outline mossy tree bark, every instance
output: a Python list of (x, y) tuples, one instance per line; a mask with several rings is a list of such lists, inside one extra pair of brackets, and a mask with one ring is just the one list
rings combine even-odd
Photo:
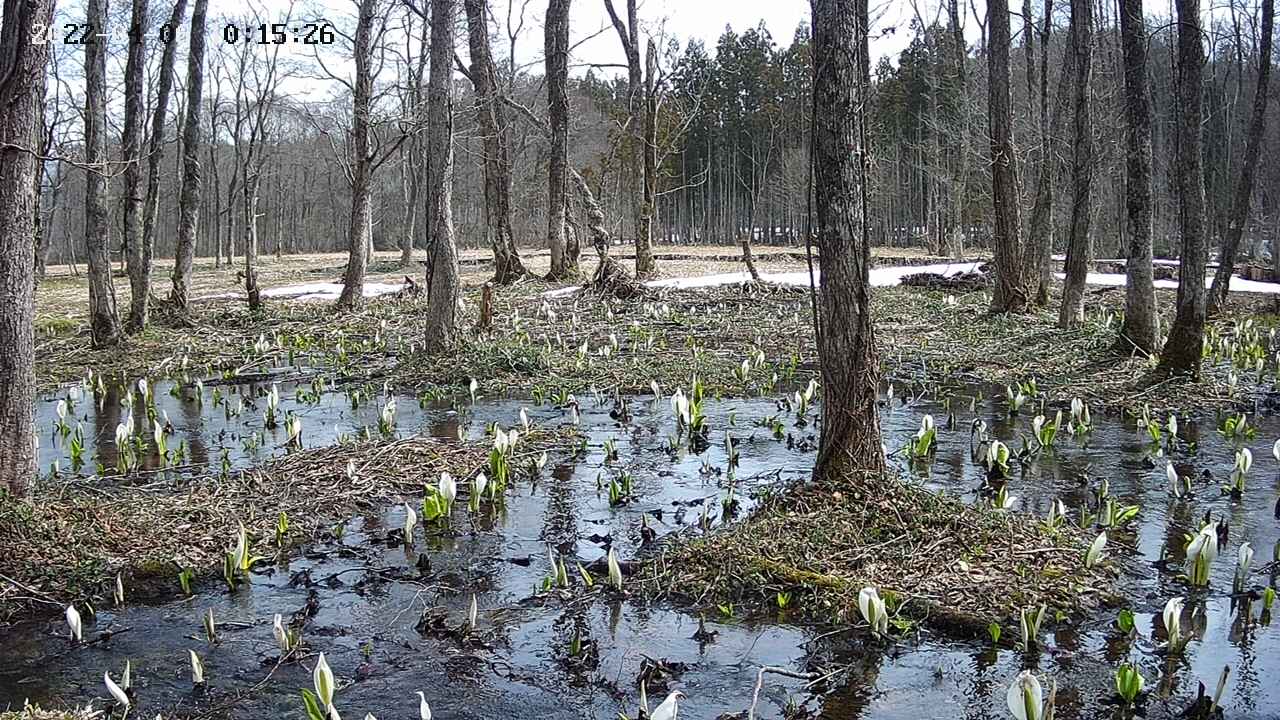
[(31, 151), (43, 131), (39, 119), (49, 45), (30, 42), (32, 28), (51, 23), (52, 0), (4, 0), (0, 40), (0, 302), (4, 307), (0, 319), (0, 419), (0, 488), (20, 496), (24, 494), (36, 472), (35, 433), (33, 411), (35, 401), (34, 332), (35, 250), (32, 238), (38, 206), (35, 179), (38, 175), (38, 161)]
[(1175, 321), (1162, 353), (1160, 367), (1168, 372), (1199, 377), (1206, 311), (1204, 280), (1207, 260), (1204, 172), (1202, 156), (1202, 108), (1203, 70), (1205, 62), (1199, 0), (1176, 0), (1178, 58), (1176, 82), (1178, 151), (1175, 166), (1175, 180), (1180, 203), (1179, 228), (1181, 235), (1181, 252)]
[(833, 476), (854, 469), (882, 471), (883, 457), (876, 404), (879, 368), (870, 309), (870, 248), (865, 229), (862, 160), (865, 137), (859, 112), (865, 93), (859, 57), (865, 50), (865, 29), (859, 25), (853, 0), (811, 0), (813, 19), (814, 84), (813, 161), (815, 228), (821, 274), (818, 340), (823, 382), (823, 423), (815, 476)]
[(1147, 75), (1147, 37), (1142, 0), (1122, 0), (1120, 15), (1126, 97), (1125, 102), (1126, 130), (1126, 208), (1129, 240), (1126, 267), (1126, 296), (1124, 321), (1120, 331), (1121, 350), (1150, 354), (1157, 351), (1159, 343), (1154, 290), (1152, 232), (1152, 107)]

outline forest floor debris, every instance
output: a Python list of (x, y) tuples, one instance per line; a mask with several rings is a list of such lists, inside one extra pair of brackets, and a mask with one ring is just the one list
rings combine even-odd
[(26, 705), (20, 710), (0, 711), (0, 720), (99, 720), (105, 716), (102, 712), (93, 710), (89, 707), (76, 709), (55, 711), (42, 709), (38, 706)]
[[(0, 557), (6, 558), (0, 578), (0, 622), (26, 614), (56, 610), (75, 600), (105, 607), (116, 573), (121, 573), (132, 597), (166, 597), (179, 593), (178, 572), (191, 568), (197, 582), (214, 582), (240, 522), (253, 540), (254, 555), (287, 552), (333, 532), (334, 525), (360, 513), (377, 513), (410, 497), (416, 505), (427, 483), (435, 484), (441, 472), (450, 472), (461, 488), (469, 487), (466, 480), (485, 464), (490, 447), (477, 443), (446, 442), (416, 437), (341, 445), (295, 452), (242, 472), (178, 478), (152, 473), (134, 477), (38, 483), (31, 497), (23, 502), (0, 496)], [(512, 463), (527, 465), (544, 450), (569, 444), (568, 434), (536, 431), (524, 434)], [(286, 512), (289, 528), (284, 548), (273, 546), (278, 513)]]
[[(95, 351), (88, 347), (85, 318), (69, 308), (82, 303), (83, 286), (70, 295), (62, 280), (40, 287), (37, 373), (42, 390), (84, 377), (88, 369), (132, 378), (170, 374), (182, 366), (233, 375), (251, 372), (264, 360), (248, 350), (262, 338), (299, 338), (308, 346), (324, 351), (342, 344), (348, 360), (339, 381), (390, 382), (398, 388), (439, 395), (459, 392), (475, 377), (484, 393), (582, 392), (591, 389), (647, 392), (653, 380), (665, 389), (687, 384), (695, 373), (713, 393), (757, 393), (769, 376), (742, 381), (734, 375), (749, 351), (759, 348), (783, 381), (806, 382), (817, 370), (808, 293), (769, 292), (738, 285), (692, 289), (659, 289), (647, 300), (622, 301), (588, 292), (558, 299), (543, 296), (549, 285), (536, 279), (494, 289), (493, 326), (481, 334), (473, 331), (486, 270), (468, 266), (460, 341), (454, 354), (427, 358), (410, 351), (420, 333), (425, 300), (411, 295), (368, 299), (358, 311), (335, 315), (327, 303), (268, 302), (262, 312), (252, 314), (242, 302), (221, 299), (196, 306), (196, 327), (153, 327), (115, 350)], [(1088, 320), (1078, 330), (1056, 328), (1056, 296), (1047, 307), (1025, 315), (989, 316), (985, 293), (893, 287), (876, 289), (872, 299), (885, 375), (896, 382), (947, 380), (1007, 384), (1037, 378), (1040, 388), (1059, 400), (1077, 396), (1115, 407), (1152, 406), (1188, 409), (1224, 407), (1239, 401), (1251, 387), (1247, 381), (1230, 388), (1226, 368), (1207, 368), (1203, 382), (1157, 377), (1146, 359), (1113, 352), (1124, 292), (1107, 287), (1087, 293)], [(1256, 316), (1262, 325), (1275, 325), (1274, 302), (1260, 295), (1237, 294), (1213, 325), (1226, 332), (1234, 320)], [(663, 272), (736, 270), (737, 265), (697, 260), (661, 265)], [(771, 263), (762, 252), (761, 272), (799, 272), (796, 262)], [(1173, 292), (1159, 290), (1163, 328), (1170, 324)], [(309, 271), (294, 262), (287, 271), (276, 267), (280, 279), (294, 279)], [(388, 267), (389, 276), (369, 281), (401, 280), (400, 269)]]
[(1044, 603), (1052, 611), (1090, 610), (1110, 597), (1108, 574), (1100, 566), (1087, 571), (1082, 562), (1091, 537), (1069, 525), (1050, 532), (1027, 514), (995, 511), (931, 492), (887, 474), (801, 484), (769, 497), (745, 520), (719, 532), (695, 538), (681, 537), (652, 559), (642, 573), (647, 591), (704, 609), (728, 606), (746, 613), (774, 612), (781, 592), (815, 620), (847, 624), (859, 623), (858, 594), (863, 587), (877, 587), (881, 595), (896, 598), (890, 611), (903, 621), (920, 621), (953, 634), (970, 637), (984, 636), (991, 621), (1005, 624), (1009, 637), (1017, 638), (1017, 612)]

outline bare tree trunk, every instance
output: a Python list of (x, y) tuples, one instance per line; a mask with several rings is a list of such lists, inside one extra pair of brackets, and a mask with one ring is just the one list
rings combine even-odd
[(1178, 28), (1178, 62), (1176, 84), (1178, 109), (1177, 120), (1178, 151), (1175, 166), (1175, 177), (1180, 204), (1179, 223), (1181, 250), (1176, 318), (1162, 354), (1160, 366), (1166, 371), (1199, 377), (1205, 319), (1205, 289), (1204, 282), (1207, 259), (1204, 176), (1202, 154), (1202, 101), (1204, 54), (1199, 0), (1176, 0)]
[(486, 229), (494, 255), (495, 271), (493, 282), (500, 285), (509, 284), (528, 274), (520, 259), (514, 240), (510, 211), (511, 172), (509, 129), (504, 105), (498, 98), (497, 78), (489, 45), (487, 0), (463, 0), (467, 17), (471, 65), (470, 75), (475, 88), (477, 121), (484, 138), (484, 185)]
[(870, 249), (865, 230), (864, 199), (861, 157), (867, 150), (859, 111), (865, 95), (859, 58), (864, 49), (865, 31), (859, 26), (853, 4), (847, 0), (811, 0), (813, 20), (814, 94), (813, 173), (816, 220), (815, 233), (820, 252), (821, 277), (818, 342), (823, 381), (823, 419), (819, 454), (814, 471), (817, 476), (838, 477), (850, 470), (883, 471), (884, 462), (876, 403), (878, 388), (878, 364), (870, 304)]
[[(426, 163), (424, 155), (424, 142), (417, 132), (408, 141), (407, 158), (408, 192), (406, 214), (406, 233), (401, 239), (401, 253), (400, 264), (406, 268), (411, 265), (413, 250), (424, 227), (428, 224), (428, 219), (420, 216), (419, 207)], [(425, 33), (419, 53), (418, 62), (412, 73), (412, 90), (410, 95), (412, 104), (412, 116), (416, 124), (420, 117), (422, 101), (424, 93), (424, 78), (429, 50), (427, 37), (429, 33)]]
[[(187, 109), (182, 132), (183, 158), (183, 173), (179, 195), (179, 212), (174, 269), (172, 280), (171, 300), (178, 311), (185, 313), (189, 310), (189, 289), (195, 251), (195, 237), (198, 220), (202, 178), (198, 151), (200, 139), (199, 114), (202, 98), (205, 44), (205, 28), (208, 0), (195, 0), (191, 20), (191, 34), (187, 73)], [(231, 253), (228, 240), (228, 258)], [(212, 191), (219, 192), (217, 186)]]
[(1147, 355), (1157, 351), (1159, 342), (1154, 290), (1152, 234), (1152, 111), (1147, 75), (1147, 37), (1142, 0), (1122, 0), (1120, 16), (1126, 96), (1126, 205), (1129, 242), (1126, 266), (1126, 297), (1124, 321), (1120, 331), (1121, 349), (1126, 352), (1133, 348)]
[[(85, 161), (86, 165), (85, 238), (89, 286), (89, 308), (92, 343), (97, 349), (118, 344), (120, 332), (112, 274), (109, 233), (110, 227), (107, 204), (106, 153), (106, 109), (105, 70), (106, 38), (96, 38), (85, 46)], [(87, 18), (96, 27), (106, 27), (107, 0), (87, 0)]]
[(1028, 305), (1028, 289), (1024, 269), (1016, 154), (1013, 139), (1010, 60), (1010, 24), (1008, 0), (989, 0), (988, 5), (989, 119), (991, 142), (992, 189), (994, 212), (993, 245), (996, 276), (992, 297), (991, 312), (1024, 312)]
[(53, 0), (4, 0), (0, 31), (0, 297), (4, 298), (5, 311), (0, 312), (0, 393), (0, 489), (22, 497), (36, 473), (36, 440), (33, 413), (35, 401), (34, 348), (34, 248), (32, 233), (38, 204), (33, 177), (39, 172), (35, 155), (25, 150), (38, 147), (37, 139), (42, 132), (38, 102), (42, 96), (49, 45), (31, 42), (33, 27), (50, 25)]
[(1233, 199), (1230, 220), (1219, 252), (1219, 263), (1208, 298), (1208, 314), (1214, 314), (1226, 302), (1230, 282), (1243, 233), (1248, 222), (1261, 145), (1264, 137), (1266, 114), (1269, 97), (1269, 83), (1274, 25), (1274, 0), (1262, 0), (1261, 33), (1259, 56), (1259, 71), (1243, 164)]
[(142, 217), (144, 204), (141, 160), (144, 93), (143, 85), (145, 41), (148, 30), (148, 0), (132, 0), (131, 31), (137, 35), (129, 40), (124, 82), (125, 99), (122, 137), (122, 159), (125, 163), (124, 178), (123, 242), (128, 256), (128, 273), (131, 291), (130, 309), (125, 326), (129, 332), (140, 332), (146, 324), (150, 269), (143, 246)]
[[(147, 145), (147, 168), (145, 201), (142, 201), (142, 216), (140, 234), (136, 229), (132, 234), (126, 229), (126, 240), (130, 250), (129, 273), (131, 285), (131, 304), (126, 328), (131, 332), (142, 331), (148, 322), (154, 249), (154, 231), (159, 203), (159, 184), (168, 106), (173, 84), (177, 44), (171, 40), (163, 46), (158, 82), (156, 102), (151, 119), (150, 136)], [(181, 24), (187, 0), (176, 0), (167, 23), (170, 28), (176, 28)], [(141, 26), (134, 20), (143, 38), (146, 32), (146, 0), (142, 0), (143, 20)], [(135, 192), (128, 191), (130, 179), (126, 173), (126, 199), (132, 204)], [(131, 42), (129, 58), (133, 61), (135, 48), (142, 48), (142, 42)], [(139, 109), (141, 113), (142, 80), (139, 75), (137, 88)], [(137, 18), (139, 0), (135, 0), (134, 13)], [(139, 60), (139, 74), (143, 69), (140, 55)]]
[[(1070, 105), (1076, 61), (1074, 44), (1069, 42), (1065, 51), (1049, 126), (1042, 139), (1042, 159), (1039, 164), (1036, 188), (1028, 234), (1025, 264), (1027, 281), (1036, 287), (1036, 302), (1042, 305), (1047, 304), (1052, 249), (1055, 230), (1054, 214), (1055, 196), (1055, 186), (1060, 165), (1056, 150), (1059, 144), (1057, 140), (1062, 134)], [(1042, 86), (1042, 93), (1048, 89)]]
[(460, 281), (451, 207), (453, 179), (452, 112), (453, 99), (452, 62), (454, 51), (454, 0), (431, 0), (431, 38), (428, 100), (430, 208), (429, 247), (426, 271), (426, 291), (429, 305), (425, 329), (425, 350), (434, 353), (444, 351), (455, 339), (457, 324), (456, 312), (460, 289)]
[[(611, 0), (605, 0), (605, 7), (621, 43), (627, 60), (628, 78), (626, 136), (623, 154), (623, 161), (627, 178), (634, 182), (641, 170), (638, 152), (647, 141), (647, 111), (649, 96), (648, 91), (641, 98), (644, 80), (641, 74), (637, 6), (636, 0), (626, 0), (627, 18), (625, 22), (620, 18)], [(657, 274), (652, 251), (651, 220), (646, 233), (646, 214), (643, 197), (652, 178), (646, 173), (641, 179), (643, 184), (640, 201), (633, 195), (628, 199), (634, 224), (636, 257), (636, 277), (650, 277)], [(656, 62), (656, 57), (651, 54), (648, 61)], [(645, 148), (641, 151), (647, 155), (649, 149)], [(641, 128), (642, 123), (646, 124), (645, 130)]]
[(576, 276), (578, 272), (576, 257), (571, 253), (566, 235), (565, 219), (568, 167), (567, 154), (568, 130), (567, 60), (568, 50), (568, 21), (570, 0), (549, 0), (545, 23), (545, 58), (548, 93), (548, 112), (550, 128), (550, 158), (548, 176), (548, 242), (551, 253), (551, 269), (548, 280), (562, 280)]
[(370, 152), (370, 116), (373, 87), (371, 47), (376, 0), (361, 0), (354, 42), (354, 56), (356, 71), (353, 92), (353, 121), (351, 137), (351, 161), (352, 181), (351, 208), (348, 230), (348, 262), (343, 280), (343, 289), (336, 305), (340, 308), (354, 308), (362, 302), (364, 280), (370, 255), (372, 187), (371, 183), (372, 159)]
[[(652, 246), (654, 222), (656, 213), (657, 173), (657, 123), (658, 103), (656, 82), (657, 68), (657, 48), (651, 37), (648, 42), (646, 54), (646, 71), (644, 87), (644, 122), (642, 151), (643, 155), (643, 191), (641, 209), (636, 239), (636, 279), (650, 278), (658, 275)], [(635, 0), (628, 0), (629, 7), (634, 7)]]
[(1094, 159), (1090, 88), (1092, 76), (1092, 43), (1093, 35), (1092, 0), (1071, 0), (1071, 42), (1075, 47), (1074, 86), (1074, 113), (1071, 232), (1068, 245), (1063, 294), (1059, 317), (1059, 326), (1063, 328), (1076, 327), (1084, 321), (1084, 306), (1083, 299), (1088, 268), (1092, 250), (1090, 227), (1092, 212), (1091, 194)]

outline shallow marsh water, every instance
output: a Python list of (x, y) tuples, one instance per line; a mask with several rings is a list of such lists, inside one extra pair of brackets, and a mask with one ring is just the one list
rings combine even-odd
[[(794, 428), (792, 417), (767, 398), (708, 401), (713, 443), (703, 454), (670, 453), (664, 445), (676, 429), (668, 403), (630, 397), (631, 421), (623, 425), (586, 397), (580, 422), (589, 450), (575, 459), (556, 455), (537, 483), (522, 479), (510, 489), (505, 512), (473, 520), (460, 502), (450, 532), (431, 528), (411, 552), (383, 543), (387, 530), (401, 526), (403, 508), (352, 519), (341, 539), (317, 545), (284, 566), (259, 566), (250, 586), (234, 594), (208, 586), (188, 600), (102, 611), (88, 638), (103, 630), (129, 628), (109, 641), (70, 651), (60, 617), (0, 629), (0, 707), (29, 698), (47, 705), (106, 704), (102, 671), (118, 676), (127, 657), (133, 662), (139, 716), (303, 717), (298, 689), (309, 686), (312, 657), (274, 669), (271, 615), (299, 611), (313, 592), (319, 608), (303, 635), (308, 648), (324, 652), (342, 682), (337, 702), (346, 717), (415, 718), (417, 689), (426, 693), (438, 718), (614, 718), (619, 709), (635, 715), (638, 677), (647, 658), (685, 666), (667, 684), (688, 694), (680, 717), (707, 720), (748, 708), (758, 668), (770, 664), (831, 677), (809, 690), (802, 680), (766, 676), (757, 717), (782, 718), (789, 701), (816, 716), (834, 718), (1006, 718), (1005, 689), (1024, 666), (1058, 679), (1059, 718), (1114, 718), (1112, 670), (1126, 659), (1137, 662), (1153, 692), (1144, 709), (1147, 717), (1176, 717), (1194, 696), (1197, 680), (1213, 688), (1223, 664), (1233, 668), (1223, 699), (1227, 718), (1280, 718), (1280, 625), (1241, 627), (1230, 604), (1235, 548), (1247, 539), (1257, 552), (1250, 586), (1276, 585), (1275, 572), (1262, 572), (1280, 535), (1273, 513), (1280, 470), (1269, 451), (1280, 423), (1263, 417), (1251, 446), (1256, 459), (1245, 496), (1238, 502), (1219, 492), (1232, 463), (1233, 444), (1215, 432), (1213, 418), (1183, 425), (1182, 438), (1197, 441), (1197, 453), (1174, 452), (1180, 471), (1197, 476), (1194, 499), (1169, 497), (1162, 459), (1151, 467), (1147, 438), (1130, 421), (1098, 416), (1084, 443), (1061, 433), (1055, 451), (1042, 454), (1009, 484), (1018, 510), (1044, 517), (1053, 498), (1064, 499), (1072, 521), (1098, 481), (1107, 478), (1113, 496), (1143, 507), (1131, 533), (1111, 533), (1110, 554), (1124, 571), (1117, 584), (1136, 614), (1139, 637), (1128, 647), (1114, 639), (1114, 610), (1101, 611), (1076, 624), (1048, 622), (1047, 646), (1036, 655), (921, 634), (887, 649), (867, 643), (861, 632), (793, 624), (789, 618), (708, 619), (714, 642), (693, 640), (698, 618), (680, 609), (628, 601), (540, 593), (548, 544), (586, 565), (601, 558), (610, 542), (624, 559), (636, 557), (642, 512), (657, 532), (694, 531), (705, 506), (718, 528), (727, 478), (703, 468), (726, 466), (722, 434), (729, 428), (742, 452), (737, 495), (749, 513), (752, 494), (807, 475), (814, 457), (803, 441), (816, 427)], [(216, 464), (223, 447), (234, 467), (260, 462), (283, 442), (283, 430), (258, 449), (245, 450), (239, 438), (261, 428), (261, 404), (230, 420), (207, 397), (203, 405), (173, 398), (162, 385), (155, 397), (195, 459)], [(462, 411), (398, 399), (397, 432), (481, 438), (486, 422), (515, 425), (522, 406), (536, 425), (567, 423), (566, 413), (548, 405), (483, 399)], [(969, 412), (958, 412), (957, 430), (941, 430), (936, 458), (928, 470), (908, 469), (898, 453), (893, 458), (915, 481), (980, 503), (981, 470), (969, 461)], [(282, 408), (299, 412), (307, 447), (322, 446), (377, 422), (378, 398), (353, 411), (345, 395), (329, 392), (316, 404), (295, 404), (291, 385), (281, 383)], [(1182, 537), (1207, 510), (1230, 520), (1231, 532), (1206, 592), (1191, 593), (1176, 577), (1182, 555)], [(1182, 660), (1167, 661), (1158, 647), (1160, 610), (1172, 596), (1203, 598), (1203, 620), (1183, 620), (1199, 630)], [(884, 435), (891, 453), (904, 444), (926, 411), (944, 419), (942, 406), (925, 400), (884, 411)], [(984, 400), (976, 409), (995, 435), (1018, 449), (1033, 412), (1009, 419), (1001, 403)], [(441, 612), (449, 628), (462, 624), (473, 592), (480, 610), (478, 640), (415, 629), (423, 611)], [(101, 461), (110, 467), (118, 412), (99, 416), (82, 400), (86, 436), (101, 438)], [(613, 509), (596, 481), (626, 470), (634, 477), (635, 501)], [(186, 649), (196, 649), (208, 667), (209, 691), (192, 693)], [(598, 661), (585, 667), (565, 659), (574, 633), (598, 650)], [(755, 422), (777, 414), (798, 442), (792, 449)], [(199, 618), (210, 607), (223, 627), (220, 644), (205, 642)], [(69, 467), (69, 457), (45, 437), (41, 464)], [(42, 428), (52, 424), (54, 397), (40, 405)], [(604, 466), (607, 439), (617, 443), (618, 460)], [(656, 704), (666, 687), (649, 682), (649, 699)], [(967, 388), (954, 393), (955, 407), (967, 406)], [(419, 571), (416, 553), (425, 553), (431, 568)], [(1166, 555), (1175, 558), (1166, 571), (1153, 564)]]

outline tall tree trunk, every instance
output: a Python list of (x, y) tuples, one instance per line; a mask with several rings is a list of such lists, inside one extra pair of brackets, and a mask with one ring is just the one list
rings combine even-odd
[(863, 176), (860, 157), (866, 151), (864, 130), (859, 113), (865, 95), (859, 57), (865, 46), (853, 3), (848, 0), (812, 0), (814, 69), (813, 174), (817, 240), (821, 273), (818, 344), (823, 380), (823, 419), (819, 453), (814, 472), (817, 476), (838, 477), (851, 469), (882, 471), (884, 462), (877, 410), (878, 364), (870, 304), (870, 249), (865, 229)]
[[(407, 156), (408, 193), (406, 214), (407, 224), (407, 231), (401, 239), (401, 253), (400, 264), (406, 268), (411, 266), (414, 245), (420, 245), (419, 238), (428, 222), (427, 218), (421, 216), (419, 205), (423, 186), (426, 162), (424, 154), (425, 144), (419, 134), (415, 133), (408, 141)], [(411, 115), (416, 123), (419, 119), (425, 90), (424, 77), (426, 73), (426, 64), (429, 53), (429, 33), (424, 32), (417, 64), (412, 73), (412, 81), (413, 85), (411, 93), (412, 110)]]
[(484, 139), (484, 188), (486, 229), (494, 256), (495, 272), (493, 283), (509, 284), (528, 274), (520, 259), (513, 235), (510, 206), (511, 170), (509, 130), (504, 104), (498, 99), (498, 84), (490, 48), (488, 29), (488, 0), (463, 0), (467, 17), (471, 67), (470, 72), (475, 91), (477, 121)]
[(1147, 37), (1142, 0), (1122, 0), (1120, 15), (1126, 97), (1126, 201), (1128, 240), (1126, 294), (1124, 321), (1120, 331), (1120, 349), (1128, 353), (1132, 348), (1147, 355), (1157, 351), (1159, 342), (1153, 277), (1152, 218), (1152, 110), (1147, 75)]
[(1219, 263), (1208, 298), (1208, 313), (1213, 314), (1225, 303), (1240, 243), (1248, 221), (1260, 150), (1264, 135), (1266, 114), (1269, 97), (1269, 85), (1274, 25), (1274, 0), (1262, 0), (1261, 35), (1259, 54), (1259, 71), (1243, 164), (1232, 202), (1231, 217), (1219, 252)]
[(548, 94), (548, 112), (550, 128), (550, 157), (548, 175), (548, 242), (551, 254), (551, 269), (548, 280), (562, 280), (576, 276), (578, 271), (576, 257), (568, 246), (565, 224), (565, 210), (567, 199), (568, 94), (567, 89), (568, 21), (570, 0), (549, 0), (545, 23), (545, 59)]
[(362, 301), (365, 276), (370, 255), (372, 187), (372, 158), (370, 154), (370, 116), (373, 87), (371, 47), (376, 0), (361, 0), (354, 42), (354, 56), (356, 71), (353, 92), (353, 121), (351, 137), (351, 167), (352, 171), (351, 208), (348, 229), (348, 262), (343, 280), (343, 289), (337, 304), (339, 308), (354, 308)]
[[(960, 13), (958, 0), (948, 0), (948, 30), (952, 37), (952, 50), (954, 69), (958, 82), (958, 98), (954, 110), (958, 124), (958, 145), (952, 185), (950, 230), (947, 234), (947, 253), (958, 260), (964, 253), (965, 224), (964, 211), (968, 190), (971, 123), (968, 105), (968, 74), (967, 70), (968, 54), (963, 28), (960, 23)], [(866, 0), (858, 0), (860, 17), (865, 15)]]
[[(642, 149), (645, 142), (645, 130), (640, 126), (648, 120), (644, 117), (648, 96), (641, 97), (643, 90), (639, 44), (637, 0), (626, 0), (627, 18), (625, 24), (619, 16), (611, 0), (605, 0), (605, 7), (621, 43), (627, 60), (628, 78), (626, 136), (623, 154), (623, 160), (627, 179), (634, 184), (641, 171), (640, 153), (647, 153), (647, 149)], [(645, 209), (643, 196), (650, 179), (647, 174), (640, 178), (642, 183), (639, 202), (634, 194), (628, 199), (635, 234), (636, 264), (637, 277), (651, 277), (657, 273), (652, 251), (651, 222), (649, 226), (650, 234), (645, 233)]]
[[(120, 331), (112, 273), (109, 232), (110, 226), (107, 203), (106, 106), (105, 75), (106, 38), (93, 38), (93, 42), (85, 44), (85, 141), (86, 189), (84, 234), (88, 267), (90, 324), (93, 346), (99, 348), (113, 346), (119, 341)], [(106, 27), (108, 0), (88, 0), (86, 15), (93, 27)]]
[[(651, 37), (648, 42), (646, 54), (646, 72), (644, 84), (644, 120), (642, 152), (643, 156), (643, 190), (640, 216), (636, 239), (636, 273), (638, 278), (651, 278), (657, 274), (652, 244), (657, 197), (657, 117), (658, 108), (657, 87), (657, 48)], [(634, 5), (635, 0), (628, 0), (629, 5)]]
[[(1060, 163), (1057, 156), (1058, 139), (1062, 136), (1071, 101), (1075, 68), (1075, 46), (1069, 42), (1065, 50), (1049, 124), (1041, 138), (1041, 160), (1038, 164), (1038, 175), (1029, 228), (1024, 266), (1028, 281), (1036, 290), (1036, 302), (1042, 305), (1047, 304), (1052, 250), (1055, 227), (1054, 215), (1055, 189)], [(1047, 94), (1047, 86), (1042, 83), (1042, 94)]]
[(36, 441), (33, 412), (35, 401), (34, 348), (34, 247), (32, 235), (38, 204), (33, 177), (39, 172), (36, 157), (25, 149), (37, 148), (43, 128), (38, 120), (49, 44), (31, 42), (33, 27), (48, 27), (52, 17), (52, 0), (4, 0), (0, 29), (0, 294), (5, 308), (0, 317), (0, 393), (0, 488), (18, 496), (24, 495), (36, 473)]
[(1180, 205), (1179, 218), (1181, 249), (1176, 318), (1161, 357), (1161, 368), (1169, 372), (1199, 377), (1205, 321), (1205, 273), (1207, 261), (1207, 247), (1205, 223), (1205, 192), (1202, 153), (1202, 102), (1204, 55), (1199, 0), (1176, 0), (1178, 31), (1178, 61), (1176, 82), (1178, 151), (1175, 166), (1175, 178)]
[[(159, 207), (159, 185), (169, 99), (172, 92), (177, 45), (172, 39), (163, 44), (155, 105), (151, 119), (150, 134), (147, 145), (147, 168), (145, 201), (142, 207), (141, 233), (130, 235), (126, 232), (131, 253), (129, 267), (132, 294), (127, 328), (134, 332), (144, 329), (148, 321), (155, 238), (155, 225)], [(178, 0), (174, 3), (167, 25), (170, 29), (181, 26), (187, 0)], [(132, 61), (135, 44), (131, 43), (129, 56)], [(141, 78), (139, 78), (139, 95), (141, 92)], [(141, 238), (136, 247), (133, 241)], [(135, 1), (135, 16), (138, 5)], [(126, 197), (133, 197), (126, 191)]]
[(1028, 289), (1024, 270), (1016, 153), (1013, 139), (1010, 58), (1010, 23), (1008, 0), (989, 0), (988, 5), (988, 48), (989, 92), (988, 104), (991, 147), (992, 189), (994, 212), (993, 244), (996, 275), (991, 307), (992, 312), (1024, 312), (1028, 305)]
[[(37, 163), (36, 170), (32, 175), (32, 184), (35, 201), (32, 232), (34, 239), (34, 275), (36, 287), (44, 279), (46, 272), (46, 262), (51, 224), (45, 222), (42, 210), (42, 198), (44, 171), (41, 163)], [(35, 121), (37, 135), (34, 146), (42, 156), (50, 156), (54, 138), (54, 129), (45, 125), (46, 82), (42, 81), (33, 88), (35, 93), (36, 115)], [(51, 201), (50, 219), (57, 205), (59, 188), (63, 182), (59, 174), (59, 181), (53, 184)]]
[(1071, 0), (1071, 43), (1075, 46), (1073, 147), (1071, 228), (1067, 253), (1063, 294), (1059, 316), (1059, 326), (1065, 328), (1076, 327), (1084, 321), (1084, 292), (1091, 251), (1090, 223), (1092, 214), (1091, 194), (1094, 159), (1091, 107), (1092, 49), (1093, 33), (1092, 0)]
[[(172, 278), (171, 300), (178, 311), (185, 313), (189, 310), (189, 289), (195, 251), (195, 236), (198, 219), (202, 179), (199, 155), (200, 132), (199, 119), (202, 96), (205, 44), (205, 29), (208, 0), (195, 0), (191, 19), (190, 42), (187, 73), (187, 102), (182, 135), (183, 157), (183, 172), (179, 194), (179, 206), (174, 270)], [(228, 238), (228, 259), (231, 255), (230, 242)], [(232, 206), (228, 203), (228, 214)], [(219, 192), (215, 186), (212, 191)]]
[(453, 102), (452, 63), (454, 52), (455, 0), (431, 0), (431, 39), (428, 102), (429, 144), (428, 148), (430, 193), (428, 255), (426, 271), (426, 293), (429, 301), (425, 330), (425, 347), (428, 352), (440, 352), (454, 342), (457, 325), (456, 311), (460, 290), (460, 282), (451, 206), (453, 181), (452, 110)]
[(144, 205), (141, 154), (144, 105), (143, 89), (144, 58), (148, 28), (148, 0), (132, 0), (131, 36), (129, 41), (124, 81), (125, 98), (122, 137), (122, 159), (125, 163), (124, 178), (123, 242), (128, 256), (128, 274), (131, 291), (130, 309), (125, 326), (129, 332), (141, 332), (146, 323), (150, 275), (149, 259), (144, 257), (142, 218)]

